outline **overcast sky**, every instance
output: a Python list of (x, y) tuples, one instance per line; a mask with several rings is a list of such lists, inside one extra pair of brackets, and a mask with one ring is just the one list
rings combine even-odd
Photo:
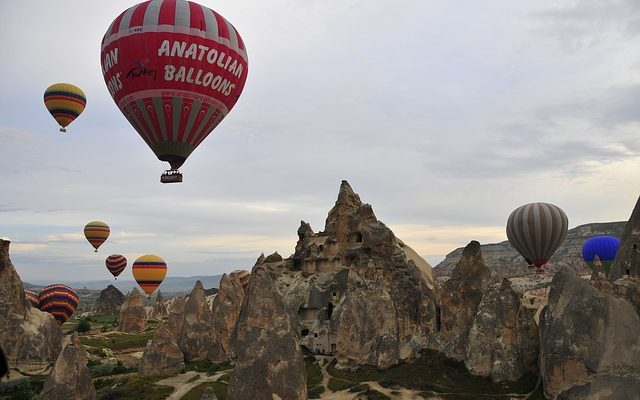
[[(328, 210), (333, 206), (341, 179), (347, 179), (363, 201), (372, 204), (377, 217), (435, 266), (450, 251), (475, 239), (485, 244), (506, 240), (504, 225), (512, 209), (529, 202), (546, 201), (558, 205), (567, 213), (571, 227), (590, 222), (627, 220), (640, 193), (640, 3), (636, 0), (511, 1), (341, 0), (201, 1), (227, 18), (242, 35), (249, 55), (249, 76), (243, 93), (235, 108), (185, 163), (183, 184), (161, 185), (158, 177), (165, 168), (121, 114), (109, 95), (100, 70), (100, 40), (112, 20), (135, 1), (19, 1), (0, 2), (0, 78), (3, 90), (0, 103), (0, 236), (12, 240), (11, 257), (23, 279), (108, 279), (104, 258), (116, 252), (131, 260), (151, 252), (167, 260), (170, 276), (211, 275), (251, 266), (260, 253), (292, 254), (300, 220), (308, 221), (316, 231), (322, 230)], [(54, 82), (71, 82), (83, 88), (89, 100), (85, 112), (62, 135), (41, 101), (44, 89)], [(83, 226), (91, 220), (104, 220), (113, 232), (97, 254), (83, 237)]]

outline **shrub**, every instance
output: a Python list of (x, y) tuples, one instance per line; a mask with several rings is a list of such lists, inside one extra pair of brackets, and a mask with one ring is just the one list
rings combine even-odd
[(91, 325), (88, 319), (81, 319), (78, 323), (76, 327), (76, 331), (79, 333), (86, 333), (90, 331), (91, 329)]

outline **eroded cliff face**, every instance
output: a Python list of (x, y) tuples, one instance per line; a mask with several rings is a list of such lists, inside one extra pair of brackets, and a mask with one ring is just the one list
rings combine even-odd
[(213, 330), (213, 325), (211, 311), (207, 302), (202, 283), (197, 281), (191, 293), (185, 303), (180, 333), (178, 337), (178, 344), (184, 355), (186, 361), (203, 360), (210, 358), (212, 345), (214, 341)]
[(216, 361), (225, 361), (233, 359), (234, 357), (230, 344), (230, 338), (239, 317), (240, 311), (245, 299), (245, 289), (241, 283), (239, 276), (231, 274), (224, 274), (220, 280), (219, 289), (212, 303), (212, 314), (215, 342), (212, 352), (212, 359)]
[(74, 333), (66, 342), (44, 384), (43, 390), (38, 397), (39, 400), (92, 400), (96, 399), (96, 392), (87, 365), (86, 352), (79, 339), (77, 333)]
[(185, 368), (184, 360), (184, 356), (173, 336), (166, 325), (162, 325), (155, 330), (152, 340), (147, 345), (143, 353), (138, 372), (141, 376), (168, 376), (180, 373)]
[(627, 295), (634, 292), (635, 282), (622, 282), (618, 290), (604, 278), (585, 281), (568, 269), (563, 269), (554, 276), (551, 286), (548, 305), (541, 317), (540, 324), (541, 349), (540, 356), (540, 366), (546, 395), (553, 398), (564, 392), (561, 398), (566, 398), (568, 392), (579, 396), (569, 398), (600, 398), (597, 393), (610, 393), (616, 388), (616, 382), (624, 381), (627, 387), (639, 387), (640, 377), (640, 317)]
[(626, 225), (622, 236), (617, 236), (621, 238), (620, 245), (616, 253), (616, 258), (612, 264), (609, 276), (610, 281), (614, 281), (627, 275), (640, 280), (640, 196)]
[(126, 296), (125, 300), (120, 309), (118, 330), (122, 332), (131, 333), (136, 333), (144, 331), (147, 327), (147, 313), (144, 304), (144, 298), (137, 288), (133, 288), (131, 292)]
[(238, 321), (231, 340), (231, 345), (236, 356), (236, 363), (229, 384), (227, 400), (244, 400), (248, 399), (263, 400), (283, 399), (300, 400), (307, 400), (306, 375), (304, 362), (298, 338), (295, 333), (290, 314), (286, 310), (284, 302), (264, 264), (254, 266), (248, 287), (246, 300), (243, 304)]
[(31, 307), (30, 303), (26, 299), (22, 282), (10, 260), (9, 251), (10, 241), (0, 240), (0, 346), (4, 351), (10, 367), (26, 374), (39, 374), (47, 372), (56, 360), (61, 349), (62, 333), (52, 315)]
[(109, 315), (118, 314), (123, 303), (124, 303), (125, 297), (123, 293), (113, 285), (109, 285), (108, 287), (102, 290), (99, 296), (94, 305), (93, 309), (97, 315)]
[(298, 333), (305, 347), (319, 354), (334, 354), (342, 367), (351, 364), (369, 364), (383, 369), (415, 357), (435, 339), (436, 303), (436, 286), (430, 266), (408, 246), (394, 236), (392, 231), (376, 218), (371, 206), (363, 203), (347, 182), (343, 181), (335, 204), (327, 216), (324, 231), (315, 233), (309, 224), (303, 221), (298, 230), (298, 240), (294, 254), (289, 258), (283, 259), (273, 255), (265, 258), (264, 265), (273, 275), (277, 286), (284, 297), (287, 309), (299, 321)]

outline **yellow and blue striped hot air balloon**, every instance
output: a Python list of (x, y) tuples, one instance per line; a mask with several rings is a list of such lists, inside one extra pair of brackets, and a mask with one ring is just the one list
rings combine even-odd
[(135, 280), (142, 289), (149, 297), (162, 282), (167, 272), (167, 265), (161, 257), (154, 255), (144, 255), (136, 259), (132, 266), (132, 272)]
[(84, 234), (86, 238), (94, 248), (96, 253), (99, 247), (104, 243), (109, 236), (110, 232), (109, 226), (105, 223), (101, 221), (92, 221), (87, 224), (84, 229)]
[(53, 284), (42, 289), (38, 295), (39, 301), (39, 307), (41, 311), (48, 312), (54, 316), (58, 324), (61, 325), (69, 319), (75, 312), (79, 304), (79, 300), (77, 292), (68, 286), (61, 284)]
[(77, 86), (67, 83), (57, 83), (50, 86), (45, 90), (44, 97), (45, 106), (53, 117), (61, 127), (60, 132), (66, 132), (65, 127), (75, 120), (83, 111), (86, 105), (86, 98), (84, 92)]

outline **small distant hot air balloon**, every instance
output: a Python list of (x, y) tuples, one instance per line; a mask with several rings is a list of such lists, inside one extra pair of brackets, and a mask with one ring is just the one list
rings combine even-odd
[(594, 267), (594, 259), (597, 254), (602, 264), (605, 275), (607, 277), (615, 257), (616, 253), (620, 245), (620, 241), (618, 238), (611, 236), (593, 236), (584, 243), (582, 250), (582, 255), (584, 260), (593, 271)]
[(45, 106), (53, 117), (61, 127), (60, 132), (66, 132), (65, 127), (75, 120), (83, 111), (86, 105), (86, 98), (84, 92), (77, 86), (67, 83), (57, 83), (50, 86), (45, 90), (44, 97)]
[(509, 242), (525, 259), (530, 265), (534, 265), (538, 270), (545, 264), (558, 248), (566, 237), (568, 226), (568, 219), (565, 213), (558, 207), (552, 204), (539, 202), (524, 205), (513, 211), (508, 218), (506, 231)]
[(26, 298), (34, 308), (39, 308), (39, 303), (38, 294), (32, 291), (26, 290), (25, 289), (25, 294)]
[(247, 286), (250, 280), (251, 274), (249, 271), (243, 270), (236, 270), (234, 271), (233, 271), (229, 274), (231, 278), (234, 278), (239, 279), (240, 283), (244, 289)]
[(112, 254), (106, 258), (105, 262), (106, 266), (109, 271), (115, 278), (117, 281), (117, 276), (126, 268), (127, 264), (127, 259), (123, 256), (119, 254)]
[(149, 297), (162, 282), (167, 272), (167, 265), (161, 257), (154, 255), (144, 255), (135, 260), (132, 266), (132, 272), (135, 280), (142, 289)]
[(91, 244), (95, 248), (95, 252), (97, 252), (99, 247), (106, 241), (109, 236), (110, 232), (109, 226), (105, 223), (101, 221), (92, 221), (87, 224), (84, 229), (84, 234), (86, 238)]
[(39, 307), (41, 311), (48, 312), (54, 316), (58, 324), (61, 325), (69, 319), (75, 312), (79, 303), (77, 292), (68, 286), (61, 284), (53, 284), (42, 289), (38, 295), (39, 301)]
[(218, 13), (197, 3), (183, 0), (144, 1), (127, 9), (114, 20), (105, 33), (101, 46), (101, 62), (103, 76), (108, 89), (117, 106), (160, 161), (169, 162), (170, 168), (160, 177), (163, 183), (182, 182), (182, 175), (178, 170), (196, 148), (220, 123), (233, 108), (244, 88), (248, 70), (247, 52), (244, 43), (235, 27)]

